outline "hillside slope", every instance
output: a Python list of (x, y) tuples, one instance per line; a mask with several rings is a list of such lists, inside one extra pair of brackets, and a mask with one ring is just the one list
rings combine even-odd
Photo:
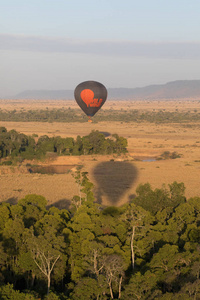
[[(194, 98), (200, 98), (200, 80), (177, 80), (179, 81), (174, 81), (161, 85), (151, 85), (143, 87), (137, 88), (108, 88), (108, 99), (119, 99), (121, 100), (126, 99), (134, 99), (132, 100), (141, 99), (171, 99)], [(50, 99), (58, 99), (69, 100), (74, 99), (74, 90), (28, 90), (11, 97), (14, 99)]]

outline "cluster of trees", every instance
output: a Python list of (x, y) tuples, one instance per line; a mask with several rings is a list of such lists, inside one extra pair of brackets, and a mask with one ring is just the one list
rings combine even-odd
[(82, 113), (81, 115), (79, 110), (75, 110), (70, 108), (66, 109), (65, 108), (59, 109), (53, 109), (49, 110), (47, 107), (45, 110), (30, 110), (26, 111), (22, 109), (22, 110), (18, 111), (14, 110), (10, 111), (5, 111), (0, 109), (0, 119), (3, 121), (27, 122), (83, 122), (87, 121), (87, 117)]
[[(177, 111), (171, 112), (165, 110), (153, 111), (143, 111), (135, 109), (128, 109), (114, 110), (116, 109), (103, 110), (101, 109), (98, 114), (93, 117), (94, 122), (102, 121), (106, 121), (141, 122), (145, 121), (153, 123), (176, 123), (191, 122), (199, 121), (200, 115), (196, 110), (192, 111), (182, 112)], [(23, 110), (19, 111), (14, 110), (12, 111), (4, 111), (0, 109), (0, 118), (2, 121), (29, 122), (87, 122), (87, 118), (83, 112), (78, 109), (73, 109), (69, 108), (67, 109), (63, 108), (61, 109), (31, 110), (27, 111)]]
[(165, 159), (163, 160), (168, 159), (173, 159), (180, 158), (181, 156), (181, 154), (178, 154), (178, 153), (174, 151), (175, 152), (165, 151), (160, 155), (161, 156), (157, 159), (160, 160)]
[(62, 138), (60, 136), (54, 137), (49, 137), (46, 135), (40, 137), (37, 141), (32, 137), (19, 133), (15, 130), (7, 131), (5, 127), (0, 127), (0, 159), (9, 156), (14, 157), (19, 155), (23, 158), (31, 159), (36, 158), (40, 158), (46, 155), (48, 152), (55, 153), (58, 155), (79, 155), (102, 154), (111, 154), (116, 153), (118, 154), (126, 152), (127, 142), (125, 138), (121, 137), (114, 133), (111, 138), (106, 138), (104, 134), (97, 131), (92, 131), (89, 135), (81, 137), (78, 135), (75, 141), (72, 137)]
[(28, 195), (14, 206), (4, 202), (0, 206), (0, 299), (12, 299), (31, 300), (40, 298), (56, 300), (117, 299), (200, 299), (200, 263), (199, 258), (200, 226), (200, 198), (196, 197), (186, 200), (184, 196), (185, 184), (174, 182), (167, 188), (152, 190), (149, 184), (140, 185), (137, 190), (137, 196), (132, 202), (119, 208), (113, 207), (104, 208), (96, 203), (92, 192), (93, 185), (88, 179), (86, 172), (78, 172), (74, 175), (79, 188), (80, 193), (72, 199), (72, 204), (69, 210), (60, 210), (53, 206), (47, 209), (47, 202), (42, 196), (34, 195)]

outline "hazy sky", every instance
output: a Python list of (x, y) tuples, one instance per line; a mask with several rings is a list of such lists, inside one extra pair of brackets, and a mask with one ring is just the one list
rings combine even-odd
[(200, 0), (194, 0), (74, 0), (0, 0), (0, 97), (4, 96), (13, 95), (24, 90), (33, 89), (73, 89), (81, 82), (87, 80), (96, 80), (101, 82), (107, 87), (136, 87), (154, 84), (160, 84), (175, 80), (186, 79), (200, 79)]

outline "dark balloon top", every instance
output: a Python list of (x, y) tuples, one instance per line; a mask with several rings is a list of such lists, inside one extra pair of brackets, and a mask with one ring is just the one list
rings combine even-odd
[(85, 113), (86, 115), (91, 117), (95, 115), (95, 114), (102, 106), (105, 102), (107, 97), (107, 90), (104, 85), (98, 82), (94, 81), (86, 81), (81, 83), (76, 87), (74, 92), (74, 96), (78, 104)]

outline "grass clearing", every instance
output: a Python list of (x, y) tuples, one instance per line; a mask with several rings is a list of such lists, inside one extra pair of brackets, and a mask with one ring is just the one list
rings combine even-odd
[[(186, 189), (186, 197), (200, 196), (199, 176), (200, 170), (200, 145), (199, 141), (200, 127), (200, 121), (188, 124), (178, 123), (157, 124), (144, 122), (138, 123), (133, 121), (129, 123), (119, 122), (77, 123), (68, 123), (18, 122), (0, 122), (0, 126), (4, 126), (9, 130), (14, 129), (22, 133), (29, 135), (35, 134), (39, 137), (46, 134), (50, 136), (73, 137), (87, 135), (93, 130), (98, 130), (107, 134), (108, 136), (115, 133), (128, 139), (128, 149), (129, 153), (125, 156), (117, 157), (105, 156), (57, 157), (55, 160), (45, 163), (59, 165), (71, 165), (82, 164), (89, 175), (90, 180), (95, 184), (97, 195), (101, 189), (101, 202), (105, 205), (120, 205), (130, 200), (135, 191), (138, 184), (149, 182), (153, 188), (161, 188), (162, 184), (168, 184), (174, 181), (180, 182), (184, 182)], [(40, 174), (32, 174), (26, 173), (23, 165), (15, 167), (0, 166), (0, 175), (1, 201), (16, 201), (28, 194), (32, 193), (44, 195), (50, 204), (64, 205), (68, 203), (73, 196), (78, 193), (78, 188), (71, 174), (56, 174), (52, 175)], [(133, 167), (137, 171), (137, 175), (131, 183), (124, 181), (122, 186), (123, 192), (118, 190), (112, 185), (110, 185), (110, 193), (113, 193), (113, 199), (116, 199), (115, 194), (121, 193), (117, 200), (113, 202), (109, 196), (109, 192), (102, 191), (94, 171), (97, 167), (103, 163), (109, 162), (112, 158), (115, 161), (125, 161)], [(130, 107), (133, 109), (150, 110), (156, 110), (163, 109), (171, 111), (179, 110), (184, 112), (195, 110), (200, 111), (200, 101), (196, 100), (186, 101), (181, 101), (136, 101), (132, 102), (128, 101), (116, 101), (114, 108), (120, 109)], [(1, 100), (1, 109), (13, 109), (13, 105), (16, 110), (25, 109), (40, 109), (45, 107), (52, 108), (61, 108), (65, 106), (66, 102), (75, 109), (77, 103), (64, 101), (43, 101), (17, 100)], [(164, 152), (181, 154), (180, 158), (155, 161), (141, 161), (149, 158), (161, 156)], [(105, 105), (105, 109), (111, 109), (114, 102), (108, 100)], [(124, 177), (129, 176), (130, 170), (123, 169)], [(112, 179), (116, 171), (113, 167), (113, 174), (107, 175)]]

